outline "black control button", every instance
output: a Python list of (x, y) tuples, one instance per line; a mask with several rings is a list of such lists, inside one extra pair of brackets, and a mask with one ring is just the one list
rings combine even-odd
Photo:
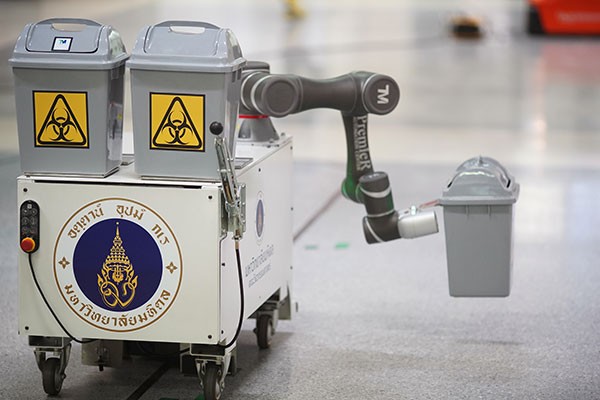
[(219, 122), (215, 121), (211, 123), (209, 127), (211, 133), (215, 135), (220, 135), (223, 131), (223, 125)]

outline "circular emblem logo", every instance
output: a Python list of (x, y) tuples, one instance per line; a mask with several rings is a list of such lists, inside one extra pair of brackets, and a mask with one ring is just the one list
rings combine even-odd
[(265, 215), (263, 198), (262, 193), (261, 191), (258, 195), (258, 200), (256, 210), (256, 234), (259, 241), (263, 238), (262, 237), (264, 229), (264, 219)]
[(128, 332), (143, 328), (158, 320), (170, 308), (178, 293), (182, 275), (182, 262), (180, 249), (172, 230), (160, 216), (150, 208), (136, 201), (118, 198), (100, 199), (83, 207), (73, 214), (63, 227), (56, 241), (54, 257), (54, 274), (61, 295), (73, 312), (84, 321), (100, 329), (111, 331)]

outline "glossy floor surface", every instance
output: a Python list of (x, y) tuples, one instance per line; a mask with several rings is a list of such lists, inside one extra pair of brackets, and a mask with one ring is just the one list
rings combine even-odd
[[(371, 118), (369, 128), (371, 149), (376, 168), (389, 172), (398, 209), (437, 198), (456, 167), (467, 158), (483, 154), (500, 160), (522, 185), (514, 222), (514, 271), (511, 297), (498, 299), (459, 299), (448, 296), (444, 233), (415, 240), (403, 240), (372, 246), (365, 244), (360, 227), (364, 209), (335, 195), (345, 171), (345, 145), (340, 113), (328, 110), (312, 111), (275, 121), (277, 128), (295, 136), (295, 233), (299, 233), (294, 243), (295, 299), (300, 306), (293, 322), (281, 321), (271, 349), (259, 352), (252, 331), (254, 321), (247, 321), (238, 343), (239, 373), (226, 379), (225, 399), (499, 399), (595, 399), (600, 398), (600, 204), (600, 45), (599, 39), (530, 37), (524, 33), (525, 5), (520, 1), (303, 1), (304, 19), (287, 19), (282, 0), (245, 1), (137, 0), (127, 1), (5, 1), (0, 1), (2, 33), (0, 40), (0, 387), (0, 398), (30, 399), (45, 398), (39, 372), (25, 338), (17, 336), (17, 259), (16, 178), (20, 174), (11, 70), (7, 63), (14, 41), (25, 24), (53, 16), (86, 17), (110, 24), (120, 31), (129, 51), (141, 26), (169, 19), (204, 20), (233, 29), (247, 58), (271, 62), (272, 72), (327, 78), (355, 70), (369, 70), (393, 75), (402, 90), (402, 101), (391, 115)], [(79, 345), (75, 345), (61, 399), (201, 399), (198, 378), (183, 376), (174, 367), (148, 382), (164, 362), (135, 357), (125, 369), (104, 370), (81, 366)], [(481, 40), (458, 40), (449, 35), (448, 20), (463, 11), (481, 17), (485, 35)], [(131, 132), (130, 106), (127, 102), (125, 130)]]

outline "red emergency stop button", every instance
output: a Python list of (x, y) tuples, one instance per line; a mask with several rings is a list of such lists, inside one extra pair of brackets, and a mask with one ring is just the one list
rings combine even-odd
[(36, 248), (37, 245), (34, 239), (29, 237), (25, 237), (27, 238), (22, 239), (20, 243), (20, 246), (23, 251), (29, 253), (33, 252)]

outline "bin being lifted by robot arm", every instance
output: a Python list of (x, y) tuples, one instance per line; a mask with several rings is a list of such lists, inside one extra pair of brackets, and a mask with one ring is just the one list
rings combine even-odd
[(519, 195), (519, 184), (498, 161), (487, 157), (477, 157), (466, 161), (460, 165), (444, 191), (440, 203), (444, 208), (444, 214), (450, 295), (459, 297), (464, 296), (508, 296), (510, 292), (513, 242), (512, 226), (514, 213), (513, 206)]

